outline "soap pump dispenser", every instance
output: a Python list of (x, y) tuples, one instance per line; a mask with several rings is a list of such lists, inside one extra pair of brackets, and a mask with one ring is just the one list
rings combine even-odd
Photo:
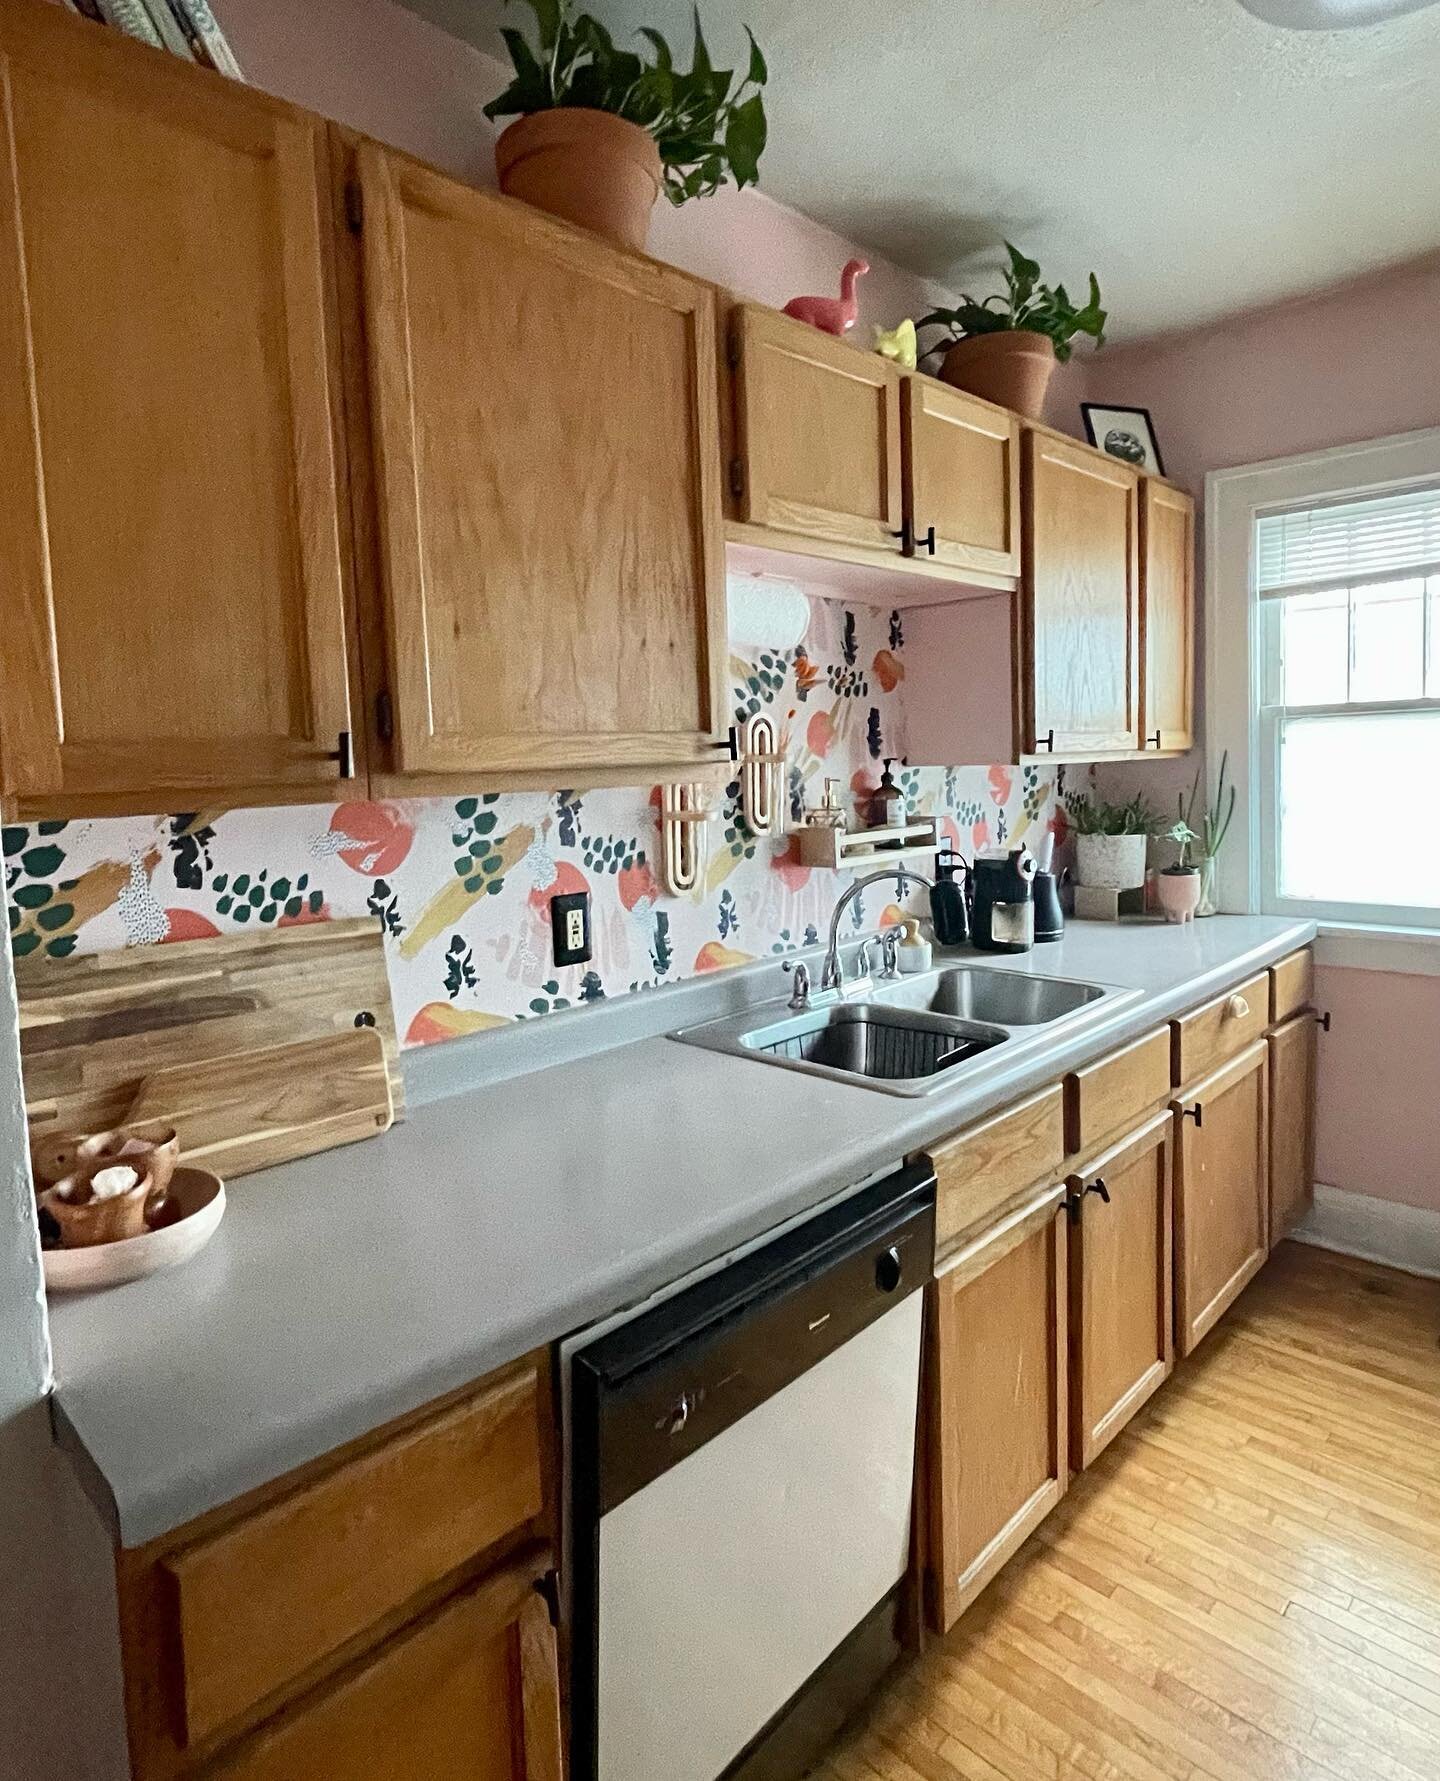
[[(894, 779), (892, 769), (895, 757), (886, 757), (883, 762), (882, 777), (879, 786), (871, 798), (870, 809), (871, 826), (877, 828), (900, 827), (907, 821), (908, 813), (905, 795)], [(897, 841), (884, 844), (897, 847), (903, 844)]]

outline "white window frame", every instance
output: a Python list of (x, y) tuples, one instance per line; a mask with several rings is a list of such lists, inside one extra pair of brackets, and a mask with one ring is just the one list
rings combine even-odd
[(1275, 886), (1275, 824), (1264, 806), (1263, 748), (1275, 749), (1277, 725), (1261, 723), (1260, 607), (1254, 591), (1253, 548), (1256, 516), (1272, 509), (1389, 492), (1440, 480), (1440, 427), (1214, 472), (1205, 479), (1206, 554), (1205, 731), (1207, 762), (1212, 782), (1222, 753), (1227, 751), (1237, 794), (1235, 818), (1216, 870), (1219, 902), (1227, 910), (1311, 917), (1341, 944), (1326, 951), (1332, 962), (1440, 974), (1440, 929), (1433, 910), (1381, 905), (1364, 905), (1364, 919), (1357, 919), (1357, 906), (1281, 898)]

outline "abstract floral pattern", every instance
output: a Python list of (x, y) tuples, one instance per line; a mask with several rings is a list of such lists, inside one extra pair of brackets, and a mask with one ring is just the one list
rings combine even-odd
[[(370, 914), (384, 931), (397, 1021), (406, 1044), (418, 1045), (790, 951), (818, 940), (848, 876), (803, 866), (793, 840), (750, 833), (734, 782), (717, 798), (704, 883), (688, 897), (667, 898), (657, 885), (657, 795), (638, 788), (503, 794), (14, 825), (2, 832), (12, 945), (17, 956), (69, 954)], [(904, 756), (904, 616), (812, 599), (810, 624), (799, 646), (731, 657), (735, 715), (767, 710), (785, 740), (790, 815), (819, 800), (828, 777), (851, 805), (878, 786), (882, 758)], [(915, 810), (940, 817), (944, 834), (961, 851), (1022, 839), (1064, 824), (1054, 770), (985, 765), (905, 769), (896, 776)], [(562, 969), (552, 963), (550, 898), (582, 889), (592, 892), (593, 961)], [(856, 932), (893, 922), (902, 914), (890, 894), (857, 898), (850, 919)]]

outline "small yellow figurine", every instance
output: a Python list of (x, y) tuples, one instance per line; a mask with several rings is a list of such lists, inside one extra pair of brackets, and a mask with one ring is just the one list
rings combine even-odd
[(912, 319), (906, 318), (893, 329), (887, 330), (875, 325), (875, 351), (881, 356), (896, 362), (905, 370), (914, 371), (917, 365), (917, 349), (916, 326)]

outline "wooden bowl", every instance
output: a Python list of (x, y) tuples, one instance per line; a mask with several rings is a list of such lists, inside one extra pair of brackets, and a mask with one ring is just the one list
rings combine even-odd
[(139, 1177), (135, 1185), (126, 1192), (100, 1200), (90, 1197), (90, 1186), (97, 1169), (84, 1167), (42, 1192), (39, 1204), (58, 1224), (62, 1248), (71, 1249), (104, 1245), (138, 1236), (146, 1230), (146, 1208), (155, 1189), (143, 1156), (126, 1160)]
[(180, 1146), (177, 1130), (157, 1120), (93, 1134), (55, 1132), (31, 1140), (32, 1169), (39, 1193), (41, 1187), (53, 1187), (72, 1178), (91, 1174), (113, 1162), (124, 1161), (150, 1175), (155, 1196), (163, 1197), (179, 1160)]
[(190, 1260), (210, 1240), (222, 1219), (226, 1202), (223, 1181), (208, 1170), (181, 1166), (174, 1174), (166, 1204), (173, 1221), (153, 1230), (104, 1245), (46, 1251), (42, 1257), (46, 1284), (49, 1291), (89, 1290), (118, 1285)]

